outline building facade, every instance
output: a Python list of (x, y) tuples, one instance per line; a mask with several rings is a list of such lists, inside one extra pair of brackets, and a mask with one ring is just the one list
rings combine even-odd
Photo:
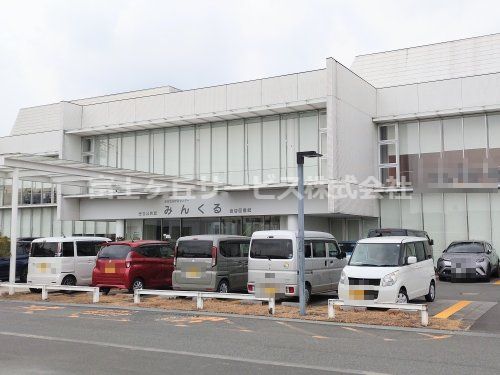
[[(500, 34), (359, 56), (350, 69), (331, 58), (326, 59), (325, 67), (318, 70), (191, 90), (179, 90), (171, 86), (21, 109), (10, 135), (0, 139), (0, 154), (18, 153), (43, 155), (101, 166), (172, 177), (184, 182), (193, 180), (217, 183), (217, 187), (206, 192), (150, 191), (122, 196), (97, 194), (91, 182), (86, 189), (24, 179), (20, 195), (19, 234), (23, 236), (74, 235), (116, 235), (131, 238), (160, 239), (165, 234), (172, 236), (206, 233), (250, 234), (261, 229), (295, 229), (297, 225), (296, 183), (297, 177), (296, 151), (314, 150), (322, 154), (321, 158), (307, 159), (304, 170), (306, 184), (305, 229), (329, 231), (339, 240), (357, 240), (376, 227), (402, 227), (427, 230), (435, 242), (435, 253), (439, 253), (454, 239), (483, 239), (500, 246), (500, 199), (498, 193), (500, 156)], [(10, 180), (0, 180), (0, 233), (10, 233)]]

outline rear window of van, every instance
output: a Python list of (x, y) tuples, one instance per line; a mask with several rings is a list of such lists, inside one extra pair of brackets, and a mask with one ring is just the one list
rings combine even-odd
[(31, 253), (31, 257), (55, 257), (58, 249), (58, 243), (56, 242), (34, 242), (33, 244), (32, 242)]
[(178, 244), (177, 253), (177, 258), (212, 258), (212, 245), (213, 247), (212, 241), (188, 240), (184, 241), (180, 241)]
[(129, 245), (110, 245), (108, 246), (104, 246), (100, 251), (98, 254), (98, 258), (101, 259), (124, 259), (126, 258), (128, 254), (132, 249)]
[(286, 239), (256, 239), (251, 242), (250, 251), (250, 257), (257, 259), (293, 259), (293, 245), (292, 240)]

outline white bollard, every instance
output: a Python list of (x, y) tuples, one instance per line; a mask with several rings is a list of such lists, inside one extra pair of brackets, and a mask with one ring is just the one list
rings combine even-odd
[(14, 295), (15, 291), (15, 288), (13, 286), (9, 286), (8, 289), (8, 294), (10, 295)]
[(269, 298), (268, 306), (269, 314), (274, 315), (275, 313), (275, 298)]
[(334, 301), (331, 299), (329, 299), (328, 302), (328, 317), (329, 319), (333, 319), (335, 318), (335, 314)]
[(421, 310), (421, 322), (422, 326), (428, 326), (429, 320), (428, 312), (427, 310), (427, 306), (423, 306), (425, 307)]
[(45, 286), (42, 286), (42, 300), (47, 300), (48, 298), (48, 292)]
[(99, 299), (100, 291), (98, 287), (96, 287), (95, 289), (94, 287), (93, 294), (93, 303), (98, 303), (99, 301)]
[(139, 304), (140, 302), (140, 295), (138, 290), (135, 290), (134, 293), (134, 302), (135, 304)]
[(198, 310), (202, 310), (203, 308), (203, 299), (201, 293), (198, 293), (197, 296), (196, 300), (197, 304), (197, 308)]

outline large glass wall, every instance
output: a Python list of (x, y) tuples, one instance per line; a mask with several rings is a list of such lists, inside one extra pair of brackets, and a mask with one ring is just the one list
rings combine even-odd
[[(82, 140), (82, 158), (85, 162), (128, 169), (132, 169), (161, 174), (215, 181), (235, 185), (288, 182), (296, 180), (296, 151), (313, 150), (325, 152), (326, 142), (326, 110), (272, 116), (252, 118), (203, 124), (179, 126), (147, 131), (130, 132), (86, 138)], [(318, 180), (320, 175), (319, 159), (314, 158), (305, 160), (304, 174), (305, 180)], [(323, 143), (320, 150), (320, 132)]]
[(379, 127), (379, 158), (380, 178), (382, 183), (387, 186), (392, 186), (398, 183), (415, 186), (419, 184), (426, 187), (435, 186), (453, 187), (453, 184), (472, 183), (500, 183), (500, 114), (494, 113), (469, 116), (450, 117), (417, 121), (384, 124)]
[(424, 229), (435, 241), (434, 250), (436, 258), (453, 241), (472, 239), (477, 240), (484, 240), (492, 243), (495, 248), (500, 249), (500, 193), (425, 193), (400, 196), (384, 197), (380, 202), (381, 227), (401, 227), (411, 229)]

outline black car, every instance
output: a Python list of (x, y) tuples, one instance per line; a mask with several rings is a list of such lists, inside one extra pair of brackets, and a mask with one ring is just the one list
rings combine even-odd
[(347, 257), (348, 256), (352, 255), (352, 253), (357, 242), (355, 241), (339, 241), (338, 244), (341, 250), (346, 253)]
[[(20, 238), (17, 243), (16, 251), (17, 255), (16, 268), (16, 275), (22, 283), (26, 283), (27, 279), (28, 266), (29, 254), (31, 243), (35, 238), (32, 238)], [(10, 263), (10, 256), (0, 257), (0, 280), (5, 281), (9, 279)]]
[(465, 240), (452, 242), (437, 261), (437, 272), (440, 279), (451, 279), (452, 282), (455, 281), (470, 279), (480, 279), (489, 280), (492, 275), (498, 276), (499, 272), (499, 257), (489, 242), (483, 241)]

